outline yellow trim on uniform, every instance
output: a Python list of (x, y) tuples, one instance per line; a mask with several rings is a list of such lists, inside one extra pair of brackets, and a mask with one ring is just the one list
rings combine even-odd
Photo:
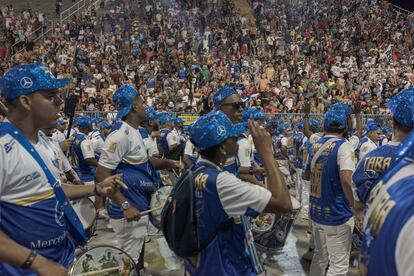
[(32, 203), (40, 201), (45, 199), (52, 198), (50, 197), (54, 196), (54, 192), (52, 189), (44, 193), (38, 195), (20, 199), (14, 202), (14, 204), (23, 206), (32, 204)]
[(123, 159), (122, 162), (133, 165), (142, 164), (148, 161), (148, 158), (146, 157), (141, 159), (140, 159), (136, 161), (131, 161)]

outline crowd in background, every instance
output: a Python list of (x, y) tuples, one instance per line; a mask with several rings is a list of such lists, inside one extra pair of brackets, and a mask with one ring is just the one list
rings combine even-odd
[[(58, 77), (74, 76), (74, 81), (70, 91), (83, 90), (79, 110), (116, 112), (110, 97), (121, 83), (129, 83), (135, 86), (151, 106), (160, 111), (205, 113), (212, 109), (211, 94), (224, 85), (234, 85), (248, 106), (256, 107), (268, 113), (296, 113), (302, 111), (305, 101), (311, 101), (311, 113), (323, 113), (333, 102), (361, 102), (365, 114), (387, 114), (386, 102), (395, 93), (414, 84), (414, 15), (398, 14), (384, 1), (343, 0), (301, 1), (273, 0), (250, 1), (254, 19), (245, 17), (234, 5), (233, 1), (224, 0), (192, 1), (113, 0), (101, 2), (99, 6), (88, 10), (59, 26), (43, 41), (11, 56), (4, 53), (6, 48), (0, 44), (0, 76), (14, 64), (35, 61), (45, 62)], [(34, 16), (28, 11), (14, 12), (11, 7), (4, 7), (0, 19), (0, 29), (5, 33), (6, 43), (15, 43), (16, 36), (30, 32), (40, 24), (40, 15)]]

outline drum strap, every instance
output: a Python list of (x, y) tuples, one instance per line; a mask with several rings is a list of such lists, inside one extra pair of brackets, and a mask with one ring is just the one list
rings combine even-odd
[(325, 149), (328, 147), (332, 144), (340, 140), (339, 138), (332, 138), (328, 140), (319, 148), (319, 149), (315, 154), (311, 161), (311, 171), (313, 171), (314, 167), (316, 163), (316, 162)]
[(82, 224), (77, 215), (73, 209), (66, 196), (59, 182), (53, 175), (39, 154), (33, 146), (24, 135), (17, 127), (12, 124), (8, 122), (3, 122), (0, 126), (0, 136), (7, 134), (11, 135), (15, 139), (23, 146), (25, 150), (29, 153), (42, 169), (48, 179), (48, 183), (52, 186), (55, 195), (60, 208), (58, 209), (63, 210), (66, 220), (68, 224), (68, 231), (74, 241), (77, 245), (81, 245), (85, 244), (87, 240), (87, 236)]
[(210, 236), (200, 244), (200, 251), (201, 251), (207, 247), (214, 239), (219, 233), (226, 230), (231, 228), (234, 224), (234, 220), (233, 218), (229, 218), (220, 224)]

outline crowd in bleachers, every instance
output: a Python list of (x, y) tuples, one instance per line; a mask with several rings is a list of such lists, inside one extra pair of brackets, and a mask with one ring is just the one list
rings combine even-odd
[[(250, 1), (255, 20), (244, 17), (235, 7), (232, 1), (223, 0), (175, 2), (165, 1), (111, 1), (101, 2), (100, 6), (90, 9), (59, 26), (42, 42), (38, 42), (33, 49), (15, 53), (13, 57), (2, 57), (0, 76), (13, 64), (39, 60), (47, 63), (58, 77), (72, 76), (78, 79), (80, 63), (85, 65), (79, 85), (83, 92), (81, 109), (92, 111), (112, 111), (110, 97), (120, 83), (128, 82), (134, 85), (146, 98), (148, 105), (153, 105), (156, 109), (177, 112), (206, 112), (212, 109), (211, 93), (226, 84), (235, 86), (248, 106), (256, 107), (270, 113), (290, 113), (301, 112), (306, 100), (310, 100), (312, 113), (322, 113), (334, 102), (361, 102), (365, 114), (387, 114), (386, 103), (390, 97), (402, 88), (411, 86), (414, 81), (414, 42), (413, 15), (397, 14), (386, 2), (370, 3), (366, 1), (288, 1), (282, 0)], [(4, 6), (0, 20), (8, 41), (24, 40), (24, 35), (34, 30), (44, 19), (41, 15), (35, 16), (28, 10), (20, 14)]]

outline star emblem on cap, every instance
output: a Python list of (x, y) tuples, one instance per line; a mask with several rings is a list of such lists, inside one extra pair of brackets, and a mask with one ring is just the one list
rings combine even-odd
[(21, 87), (26, 88), (26, 89), (31, 87), (33, 86), (33, 82), (31, 78), (27, 77), (22, 77), (24, 78), (20, 79), (20, 83)]
[(226, 134), (226, 130), (224, 126), (222, 125), (221, 125), (217, 127), (217, 134), (220, 136), (224, 136)]

